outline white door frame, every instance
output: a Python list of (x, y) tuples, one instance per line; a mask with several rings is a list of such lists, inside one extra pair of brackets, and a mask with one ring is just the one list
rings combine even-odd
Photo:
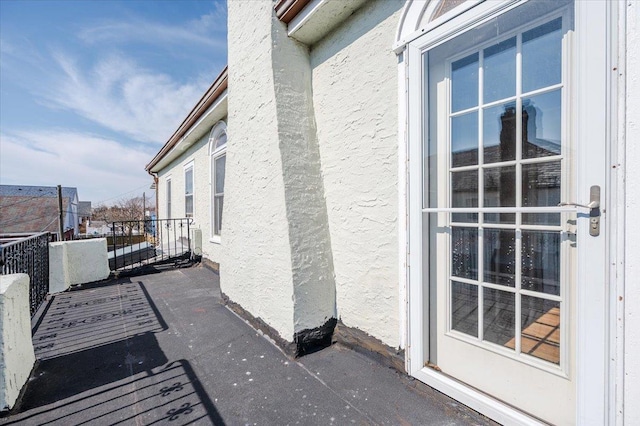
[[(422, 28), (412, 28), (410, 37), (402, 39), (394, 48), (399, 54), (399, 118), (400, 152), (401, 176), (406, 176), (406, 188), (401, 178), (401, 194), (406, 190), (407, 195), (405, 232), (400, 232), (407, 251), (401, 261), (401, 266), (406, 273), (406, 287), (401, 290), (407, 301), (406, 369), (408, 373), (429, 385), (497, 421), (507, 424), (538, 424), (537, 420), (511, 407), (430, 368), (425, 367), (425, 347), (428, 343), (428, 305), (424, 299), (422, 269), (422, 138), (422, 94), (420, 90), (409, 90), (409, 82), (422, 80), (421, 57), (423, 51), (451, 38), (460, 31), (483, 22), (489, 16), (518, 6), (527, 0), (510, 0), (500, 3), (471, 1), (458, 7), (461, 13), (449, 12), (450, 20), (428, 23)], [(606, 164), (614, 164), (615, 126), (617, 119), (615, 108), (616, 95), (610, 71), (616, 54), (615, 43), (617, 35), (617, 2), (576, 0), (575, 9), (575, 27), (590, 29), (576, 32), (575, 42), (573, 76), (575, 91), (582, 101), (574, 113), (576, 141), (594, 141), (589, 145), (597, 151), (597, 158), (606, 158)], [(579, 289), (576, 300), (577, 391), (576, 424), (606, 424), (615, 422), (615, 387), (620, 378), (609, 354), (616, 351), (612, 344), (616, 331), (616, 302), (610, 295), (618, 293), (607, 288), (613, 282), (608, 268), (615, 260), (615, 253), (600, 257), (589, 257), (589, 263), (599, 262), (598, 268), (605, 272), (601, 279), (603, 285)], [(617, 216), (616, 204), (607, 189), (611, 187), (611, 173), (606, 172), (595, 179), (605, 183), (602, 193), (603, 215), (602, 224), (604, 235), (608, 236), (607, 247), (616, 247), (612, 230), (616, 230)], [(578, 176), (578, 199), (572, 201), (588, 204), (588, 182), (593, 176)], [(579, 170), (590, 170), (584, 150), (580, 150), (576, 161)], [(587, 105), (607, 105), (605, 116), (595, 115)], [(584, 229), (578, 236), (582, 249), (590, 244), (589, 236)], [(597, 301), (602, 308), (599, 316), (590, 309), (586, 301)], [(585, 263), (588, 250), (581, 249), (577, 264)], [(585, 272), (579, 269), (577, 279), (583, 283)], [(603, 81), (607, 83), (596, 87), (588, 83), (592, 81)], [(415, 7), (409, 0), (405, 10)]]

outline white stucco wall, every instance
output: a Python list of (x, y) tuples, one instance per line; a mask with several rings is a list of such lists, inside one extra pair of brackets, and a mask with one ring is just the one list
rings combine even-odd
[(270, 1), (247, 1), (228, 2), (228, 57), (229, 71), (228, 136), (222, 242), (224, 249), (221, 260), (221, 290), (255, 316), (261, 318), (278, 331), (284, 339), (291, 341), (294, 335), (293, 310), (293, 287), (291, 254), (280, 149), (272, 67), (272, 45), (271, 22), (274, 4)]
[(397, 58), (391, 49), (403, 2), (397, 1), (368, 2), (339, 27), (311, 49), (313, 76), (313, 98), (316, 117), (336, 279), (337, 303), (338, 315), (346, 325), (358, 328), (392, 346), (398, 346), (400, 342), (399, 320), (398, 255), (398, 149)]
[(625, 250), (624, 265), (625, 286), (624, 305), (625, 312), (624, 341), (624, 416), (625, 424), (637, 424), (640, 420), (640, 339), (640, 269), (640, 245), (636, 242), (640, 241), (640, 223), (637, 219), (640, 212), (640, 174), (637, 167), (640, 162), (640, 48), (640, 3), (636, 1), (621, 1), (619, 6), (626, 9), (626, 94), (623, 93), (621, 100), (626, 103), (625, 149), (622, 157), (625, 163), (625, 203), (624, 246)]
[(107, 243), (105, 238), (49, 243), (49, 290), (50, 294), (66, 291), (71, 285), (82, 284), (103, 280), (109, 277), (110, 271), (108, 262)]
[(31, 322), (29, 304), (29, 278), (27, 274), (0, 275), (0, 411), (12, 408), (22, 388), (28, 379), (35, 361), (35, 357), (31, 337)]

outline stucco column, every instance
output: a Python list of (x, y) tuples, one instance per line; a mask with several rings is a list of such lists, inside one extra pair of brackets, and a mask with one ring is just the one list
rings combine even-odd
[(303, 351), (307, 343), (313, 345), (313, 340), (330, 338), (336, 322), (336, 302), (335, 277), (327, 211), (321, 167), (321, 162), (313, 104), (312, 73), (308, 48), (288, 37), (285, 25), (272, 15), (272, 66), (274, 82), (279, 144), (283, 176), (292, 266), (293, 284), (295, 341)]
[(307, 48), (288, 37), (285, 26), (276, 18), (271, 0), (245, 1), (240, 0), (228, 3), (229, 79), (227, 165), (225, 183), (225, 213), (222, 243), (225, 252), (221, 264), (221, 287), (223, 292), (255, 317), (259, 317), (276, 330), (286, 341), (296, 341), (298, 353), (304, 353), (306, 346), (328, 341), (335, 325), (335, 283), (327, 216), (312, 100), (310, 59)]

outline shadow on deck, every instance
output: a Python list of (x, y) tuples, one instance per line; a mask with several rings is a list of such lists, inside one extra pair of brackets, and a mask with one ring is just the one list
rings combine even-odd
[(37, 362), (19, 405), (11, 412), (11, 416), (0, 419), (1, 424), (87, 424), (150, 424), (169, 421), (174, 425), (197, 424), (223, 424), (222, 419), (188, 361), (184, 359), (169, 360), (159, 345), (156, 334), (167, 331), (168, 327), (142, 282), (121, 280), (104, 285), (70, 292), (53, 297), (34, 325), (33, 339)]

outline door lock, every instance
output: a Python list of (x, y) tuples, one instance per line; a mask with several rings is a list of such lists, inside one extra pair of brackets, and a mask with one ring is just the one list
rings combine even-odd
[(592, 236), (599, 236), (600, 232), (600, 219), (601, 215), (600, 206), (600, 186), (596, 185), (592, 185), (590, 189), (590, 201), (587, 205), (570, 202), (562, 202), (557, 205), (560, 206), (572, 206), (586, 208), (590, 209), (589, 218), (589, 234)]

